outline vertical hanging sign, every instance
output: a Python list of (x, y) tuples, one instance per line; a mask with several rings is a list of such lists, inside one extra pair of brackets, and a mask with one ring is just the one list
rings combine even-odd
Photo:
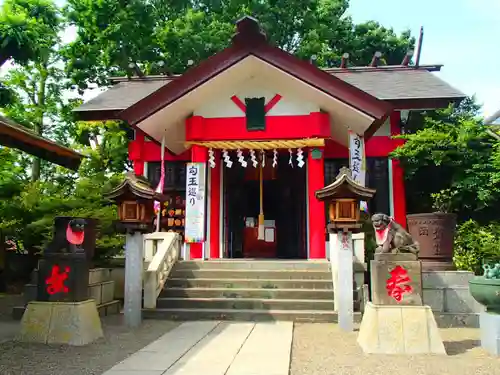
[(206, 206), (205, 202), (206, 194), (206, 176), (205, 163), (187, 163), (186, 184), (186, 202), (185, 225), (185, 243), (199, 243), (205, 241), (205, 212)]
[[(365, 150), (364, 139), (356, 133), (350, 130), (349, 131), (349, 161), (350, 169), (352, 173), (352, 178), (361, 185), (365, 187), (366, 181), (365, 182), (366, 175), (366, 165)], [(366, 202), (362, 201), (360, 204), (360, 209), (366, 212), (368, 211)]]

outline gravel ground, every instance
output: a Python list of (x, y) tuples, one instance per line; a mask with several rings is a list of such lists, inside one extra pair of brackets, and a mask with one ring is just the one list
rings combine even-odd
[(179, 323), (169, 321), (153, 320), (145, 320), (141, 327), (135, 330), (128, 330), (122, 323), (122, 315), (114, 315), (102, 319), (102, 323), (105, 337), (85, 347), (72, 347), (57, 345), (30, 344), (11, 341), (0, 343), (0, 375), (100, 375), (119, 362), (161, 336), (168, 331), (176, 327)]
[(365, 355), (356, 343), (357, 332), (347, 334), (341, 331), (336, 325), (328, 324), (296, 324), (293, 337), (292, 358), (290, 375), (369, 375), (373, 374), (382, 375), (428, 375), (444, 374), (463, 375), (493, 375), (500, 374), (500, 360), (489, 355), (480, 348), (479, 335), (479, 329), (460, 328), (442, 329), (441, 334), (449, 356), (426, 355), (414, 356)]

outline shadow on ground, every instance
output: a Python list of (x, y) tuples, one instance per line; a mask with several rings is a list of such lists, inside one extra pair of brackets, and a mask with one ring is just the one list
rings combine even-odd
[(447, 353), (449, 355), (456, 355), (460, 354), (465, 353), (477, 347), (480, 347), (481, 343), (480, 340), (468, 339), (464, 340), (458, 341), (445, 341), (443, 342)]

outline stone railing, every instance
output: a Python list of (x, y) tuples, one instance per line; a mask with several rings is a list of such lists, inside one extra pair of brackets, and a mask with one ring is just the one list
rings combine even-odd
[(174, 265), (179, 258), (181, 247), (180, 235), (170, 232), (155, 232), (155, 233), (144, 234), (144, 308), (155, 308), (157, 299)]

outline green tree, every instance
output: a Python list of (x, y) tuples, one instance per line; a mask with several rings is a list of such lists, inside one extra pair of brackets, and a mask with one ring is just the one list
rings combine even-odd
[(487, 222), (495, 217), (494, 208), (500, 199), (500, 191), (498, 183), (500, 178), (499, 148), (498, 143), (488, 132), (477, 115), (479, 109), (473, 98), (468, 98), (458, 106), (430, 112), (414, 118), (406, 129), (408, 133), (398, 137), (406, 140), (405, 144), (394, 151), (391, 156), (401, 160), (406, 175), (409, 211), (425, 211), (434, 210), (458, 213), (461, 220), (472, 218), (482, 222)]
[(408, 31), (398, 35), (392, 30), (373, 22), (355, 25), (351, 18), (344, 16), (349, 4), (348, 0), (279, 0), (213, 1), (197, 2), (183, 1), (99, 0), (68, 0), (65, 11), (71, 24), (76, 26), (78, 35), (75, 41), (69, 44), (64, 50), (68, 72), (78, 89), (84, 89), (94, 84), (105, 85), (107, 76), (133, 74), (128, 64), (136, 63), (144, 73), (183, 73), (189, 65), (190, 59), (195, 65), (227, 46), (234, 31), (234, 21), (247, 14), (258, 18), (271, 41), (276, 45), (304, 59), (310, 59), (315, 55), (317, 64), (323, 67), (338, 65), (343, 53), (349, 52), (351, 64), (368, 64), (376, 50), (383, 53), (382, 63), (392, 64), (401, 62), (408, 49), (412, 48), (415, 42)]
[[(11, 58), (16, 64), (25, 64), (38, 58), (47, 53), (47, 48), (51, 43), (51, 36), (55, 36), (59, 28), (58, 12), (52, 1), (44, 0), (6, 0), (0, 7), (0, 67)], [(0, 81), (0, 108), (12, 102), (15, 94)]]
[[(11, 34), (2, 35), (3, 42), (6, 47), (3, 51), (3, 58), (13, 57), (14, 61), (18, 63), (6, 76), (2, 84), (14, 94), (2, 111), (19, 123), (29, 128), (37, 135), (50, 137), (59, 133), (59, 141), (65, 140), (65, 134), (61, 134), (60, 117), (61, 112), (66, 104), (62, 98), (65, 78), (63, 70), (58, 66), (60, 62), (59, 48), (60, 40), (58, 33), (63, 30), (64, 24), (59, 11), (52, 1), (44, 0), (9, 0), (4, 5), (4, 16), (12, 18), (21, 15), (32, 25), (26, 32), (33, 40), (16, 38)], [(34, 156), (31, 176), (33, 181), (40, 179), (42, 160)], [(21, 45), (13, 43), (20, 40)]]
[(8, 59), (12, 58), (17, 64), (23, 64), (38, 59), (42, 55), (46, 54), (52, 47), (53, 41), (60, 30), (60, 22), (59, 13), (52, 0), (5, 0), (0, 9), (0, 68)]

